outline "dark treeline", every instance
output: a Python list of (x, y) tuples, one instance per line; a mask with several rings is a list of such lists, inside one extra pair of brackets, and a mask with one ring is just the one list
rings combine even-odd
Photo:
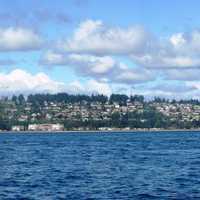
[(26, 101), (30, 103), (42, 105), (46, 102), (68, 103), (80, 103), (85, 101), (86, 102), (90, 103), (94, 102), (98, 102), (103, 104), (107, 102), (113, 103), (116, 102), (123, 105), (126, 104), (127, 100), (130, 99), (130, 101), (137, 101), (142, 102), (144, 101), (144, 97), (140, 95), (129, 96), (122, 94), (113, 94), (109, 97), (104, 95), (98, 95), (100, 94), (94, 95), (80, 95), (82, 94), (76, 95), (64, 93), (59, 93), (57, 94), (32, 94), (27, 96), (27, 100), (25, 100), (25, 97), (21, 94), (18, 96), (14, 95), (12, 98), (12, 102), (13, 101), (17, 104), (22, 104)]
[(108, 97), (103, 95), (90, 95), (92, 96), (84, 95), (73, 95), (65, 93), (59, 93), (57, 94), (40, 94), (30, 95), (27, 97), (27, 101), (31, 103), (38, 102), (39, 104), (43, 104), (45, 102), (52, 102), (63, 103), (61, 102), (68, 103), (77, 103), (85, 101), (86, 102), (99, 102), (104, 103), (108, 101)]
[(186, 99), (179, 100), (173, 99), (171, 100), (163, 98), (157, 97), (156, 97), (152, 100), (151, 100), (152, 102), (161, 103), (169, 103), (169, 102), (173, 104), (187, 104), (200, 105), (200, 101), (197, 99), (190, 99), (186, 100)]
[[(126, 105), (128, 99), (131, 102), (139, 102), (144, 103), (145, 99), (143, 95), (133, 95), (129, 96), (124, 94), (114, 94), (110, 95), (110, 97), (100, 94), (94, 95), (86, 95), (80, 94), (76, 95), (65, 93), (59, 93), (57, 94), (32, 94), (27, 96), (26, 98), (21, 94), (17, 96), (15, 95), (12, 96), (12, 101), (13, 101), (17, 104), (22, 104), (26, 102), (26, 101), (30, 103), (42, 105), (46, 102), (69, 103), (74, 103), (89, 102), (87, 103), (98, 102), (103, 104), (107, 102), (111, 104), (115, 102), (120, 104), (121, 105)], [(157, 97), (153, 98), (155, 99), (149, 100), (150, 102), (163, 103), (167, 102), (174, 103), (189, 104), (200, 105), (200, 101), (196, 99), (182, 100), (177, 100), (173, 99), (171, 100), (163, 98)]]

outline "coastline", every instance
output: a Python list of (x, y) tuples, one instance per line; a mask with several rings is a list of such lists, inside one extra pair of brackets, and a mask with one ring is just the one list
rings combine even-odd
[(53, 134), (57, 134), (62, 133), (60, 134), (69, 133), (100, 133), (98, 134), (105, 133), (110, 133), (108, 134), (117, 133), (131, 133), (148, 132), (156, 132), (154, 133), (163, 132), (200, 132), (200, 128), (198, 129), (141, 129), (123, 130), (124, 129), (116, 130), (73, 130), (55, 131), (27, 131), (0, 131), (0, 134), (6, 133), (8, 134), (17, 133), (21, 134), (19, 133), (35, 134), (40, 133), (49, 134), (47, 133)]

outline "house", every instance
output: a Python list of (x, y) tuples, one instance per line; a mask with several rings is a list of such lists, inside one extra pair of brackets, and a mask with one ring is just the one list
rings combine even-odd
[(21, 125), (16, 125), (11, 127), (13, 128), (10, 130), (15, 131), (24, 131), (25, 129), (25, 127)]
[(63, 131), (64, 129), (64, 125), (60, 124), (31, 124), (28, 126), (28, 130), (31, 131)]

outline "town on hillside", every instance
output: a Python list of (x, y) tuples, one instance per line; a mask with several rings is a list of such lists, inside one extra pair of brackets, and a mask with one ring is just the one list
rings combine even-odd
[(157, 97), (152, 100), (146, 100), (143, 96), (139, 95), (129, 96), (121, 94), (113, 94), (109, 97), (102, 95), (71, 95), (64, 93), (57, 94), (36, 94), (25, 97), (23, 95), (13, 96), (11, 98), (5, 97), (0, 100), (0, 131), (46, 131), (89, 130), (118, 130), (159, 129), (196, 129), (200, 128), (200, 102), (197, 100), (168, 100)]

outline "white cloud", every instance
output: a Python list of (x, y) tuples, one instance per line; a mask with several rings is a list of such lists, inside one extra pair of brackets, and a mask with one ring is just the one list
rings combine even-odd
[[(177, 93), (181, 97), (188, 97), (186, 96), (197, 97), (199, 90), (197, 85), (188, 86), (185, 81), (193, 82), (199, 80), (200, 60), (200, 30), (195, 30), (185, 33), (181, 32), (172, 34), (164, 38), (160, 36), (157, 37), (143, 28), (138, 26), (126, 28), (107, 26), (101, 21), (97, 21), (87, 20), (79, 25), (72, 36), (64, 41), (60, 41), (58, 49), (47, 52), (41, 60), (44, 65), (61, 65), (72, 68), (79, 77), (86, 77), (98, 83), (114, 85), (123, 84), (128, 87), (133, 85), (137, 87), (137, 85), (144, 84), (144, 94), (159, 96), (176, 97)], [(161, 81), (166, 80), (171, 82), (168, 84), (148, 88), (147, 82), (156, 80), (156, 78)], [(79, 82), (73, 82), (72, 87), (79, 91), (89, 91), (85, 83), (84, 85)], [(138, 93), (143, 92), (138, 89)], [(130, 64), (125, 65), (126, 61)], [(99, 88), (97, 84), (95, 88)], [(95, 85), (94, 83), (89, 85)]]
[(35, 75), (33, 75), (23, 70), (19, 69), (16, 69), (11, 72), (7, 74), (1, 73), (0, 74), (0, 93), (8, 93), (6, 94), (13, 93), (31, 93), (46, 92), (53, 93), (61, 91), (63, 89), (64, 85), (63, 83), (54, 81), (50, 79), (47, 75), (43, 73), (39, 73)]
[(127, 54), (132, 53), (139, 54), (143, 52), (145, 48), (149, 48), (151, 41), (151, 36), (145, 31), (143, 27), (137, 26), (123, 29), (119, 27), (111, 27), (107, 26), (101, 21), (85, 20), (87, 21), (82, 22), (79, 26), (75, 31), (73, 37), (64, 41), (60, 41), (58, 44), (58, 48), (67, 52), (73, 53), (96, 54), (104, 55), (107, 54)]
[(183, 33), (175, 33), (177, 34), (173, 34), (169, 39), (169, 40), (173, 45), (174, 46), (176, 47), (184, 45), (186, 42), (185, 38), (184, 37)]
[(199, 60), (200, 52), (200, 31), (196, 30), (193, 31), (188, 33), (177, 33), (173, 34), (167, 38), (164, 39), (158, 38), (155, 41), (155, 45), (152, 45), (150, 49), (143, 54), (137, 55), (133, 53), (130, 57), (132, 58), (133, 62), (134, 62), (141, 66), (149, 68), (159, 68), (163, 69), (174, 68), (199, 68), (200, 66), (200, 58)]
[[(116, 64), (114, 60), (110, 57), (109, 56), (99, 57), (88, 55), (84, 55), (72, 54), (70, 55), (69, 56), (69, 62), (70, 60), (72, 64), (79, 66), (84, 66), (86, 67), (82, 70), (85, 71), (91, 71), (91, 73), (96, 74), (104, 74), (110, 71), (115, 65)], [(86, 68), (87, 66), (87, 70)]]
[(52, 52), (54, 51), (50, 51), (46, 52), (42, 57), (40, 61), (42, 63), (40, 64), (51, 65), (65, 65), (66, 63), (66, 58), (63, 54)]
[(72, 66), (77, 71), (78, 71), (83, 74), (98, 75), (98, 74), (101, 75), (109, 72), (115, 65), (116, 64), (114, 60), (110, 57), (109, 56), (99, 57), (91, 55), (86, 55), (72, 54), (66, 55), (50, 51), (43, 55), (43, 56), (41, 59), (41, 63), (47, 65), (63, 65)]
[(200, 31), (198, 30), (193, 30), (193, 31), (185, 33), (176, 33), (172, 35), (169, 39), (169, 40), (173, 46), (173, 47), (177, 52), (177, 53), (181, 54), (181, 52), (184, 56), (185, 54), (194, 55), (199, 55), (200, 45)]
[[(123, 88), (122, 93), (130, 93), (130, 86), (126, 84), (122, 84), (116, 81), (115, 83), (110, 82), (106, 82), (95, 80), (91, 78), (83, 82), (77, 80), (67, 83), (55, 81), (48, 76), (44, 73), (38, 73), (34, 75), (25, 71), (21, 69), (16, 69), (8, 73), (0, 73), (0, 95), (7, 95), (23, 93), (23, 94), (38, 93), (52, 93), (65, 92), (73, 94), (99, 94), (110, 95), (113, 91), (117, 91), (119, 87)], [(141, 94), (150, 97), (159, 96), (168, 98), (172, 99), (173, 98), (200, 98), (200, 81), (179, 81), (181, 82), (173, 81), (169, 82), (165, 81), (160, 82), (153, 82), (151, 85), (141, 84), (136, 85), (133, 90), (135, 94)], [(128, 77), (129, 80), (128, 74), (124, 77)]]
[(151, 72), (145, 69), (133, 68), (128, 67), (127, 65), (121, 62), (115, 61), (112, 57), (108, 56), (101, 56), (103, 57), (84, 54), (70, 54), (66, 55), (53, 52), (47, 52), (41, 59), (41, 63), (48, 65), (62, 65), (70, 67), (79, 75), (99, 80), (106, 80), (109, 82), (113, 82), (130, 84), (142, 82), (152, 81), (155, 77)]
[(16, 69), (7, 74), (3, 73), (0, 73), (0, 94), (3, 95), (17, 94), (21, 93), (25, 94), (36, 93), (53, 93), (64, 92), (73, 93), (80, 94), (78, 93), (87, 94), (97, 93), (102, 94), (109, 95), (113, 92), (108, 84), (91, 79), (87, 81), (84, 83), (78, 82), (80, 81), (75, 81), (68, 83), (60, 82), (52, 80), (51, 78), (44, 73), (38, 73), (34, 75), (25, 71), (21, 69)]
[(42, 41), (40, 37), (37, 34), (30, 30), (22, 28), (17, 28), (9, 27), (11, 28), (1, 29), (0, 30), (0, 51), (17, 51), (34, 50), (38, 49), (41, 47)]
[(188, 68), (195, 68), (200, 67), (200, 61), (199, 57), (200, 51), (200, 31), (196, 30), (188, 33), (175, 33), (166, 38), (158, 37), (147, 31), (141, 26), (135, 26), (127, 28), (122, 28), (114, 26), (106, 26), (103, 22), (99, 20), (95, 21), (91, 20), (83, 21), (75, 31), (72, 37), (58, 43), (58, 49), (67, 53), (84, 54), (107, 56), (112, 55), (123, 55), (128, 57), (126, 58), (131, 58), (133, 62), (143, 67), (150, 68)]
[(136, 56), (132, 55), (131, 57), (135, 63), (136, 62), (139, 65), (148, 68), (166, 69), (173, 68), (181, 68), (179, 69), (186, 68), (196, 68), (200, 67), (200, 59), (197, 57), (192, 57), (187, 55), (183, 56), (177, 55), (176, 56), (172, 55), (173, 56), (167, 55), (151, 55), (150, 54), (146, 55)]

